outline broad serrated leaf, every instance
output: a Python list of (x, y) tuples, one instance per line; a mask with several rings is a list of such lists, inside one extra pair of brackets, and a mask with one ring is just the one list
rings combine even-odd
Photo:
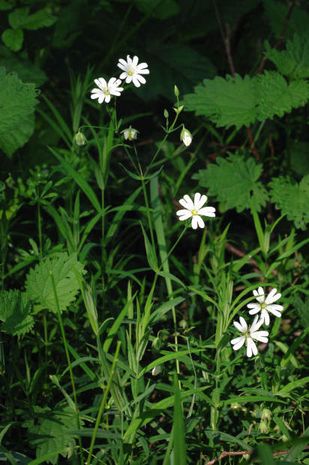
[(286, 215), (288, 219), (294, 222), (296, 228), (305, 229), (306, 225), (309, 221), (309, 212), (308, 208), (309, 202), (309, 174), (302, 178), (301, 183), (294, 183), (291, 179), (283, 177), (279, 177), (272, 180), (270, 184), (271, 190), (271, 199), (280, 210)]
[(20, 29), (6, 29), (2, 34), (2, 39), (4, 44), (10, 49), (15, 52), (19, 51), (22, 48), (24, 35), (22, 30)]
[(26, 295), (26, 294), (16, 290), (0, 291), (0, 319), (3, 323), (1, 330), (8, 333), (8, 334), (20, 336), (25, 334), (31, 330), (34, 324), (34, 320), (30, 313), (31, 307)]
[(43, 259), (37, 266), (28, 273), (26, 281), (26, 291), (29, 298), (34, 302), (37, 311), (44, 309), (52, 311), (56, 313), (58, 310), (58, 303), (60, 311), (66, 310), (70, 304), (74, 301), (80, 288), (80, 283), (83, 272), (83, 265), (77, 260), (76, 255), (68, 256), (67, 253), (59, 253), (53, 256)]
[(216, 163), (209, 164), (207, 168), (199, 171), (193, 178), (199, 180), (199, 186), (208, 188), (208, 193), (216, 198), (221, 204), (222, 211), (234, 208), (239, 212), (252, 207), (258, 212), (266, 203), (268, 196), (265, 188), (259, 180), (262, 170), (262, 166), (255, 161), (252, 157), (245, 157), (239, 154), (234, 154), (226, 158), (220, 157), (216, 159)]
[(295, 34), (292, 40), (288, 40), (286, 44), (286, 50), (280, 51), (271, 47), (267, 43), (265, 55), (268, 59), (274, 63), (280, 73), (292, 79), (301, 79), (309, 77), (309, 35), (301, 35)]
[(202, 84), (198, 85), (195, 89), (194, 93), (185, 95), (184, 102), (185, 108), (190, 111), (194, 111), (198, 115), (202, 115), (207, 117), (219, 127), (226, 127), (235, 126), (239, 128), (243, 126), (249, 126), (255, 122), (260, 121), (277, 116), (282, 116), (295, 108), (305, 105), (309, 99), (309, 84), (304, 80), (295, 81), (288, 83), (283, 76), (276, 72), (265, 72), (264, 74), (252, 77), (247, 75), (243, 78), (238, 75), (235, 76), (217, 77), (212, 80), (204, 80)]
[(46, 7), (31, 14), (30, 11), (30, 7), (16, 8), (9, 16), (9, 20), (10, 26), (14, 29), (18, 29), (18, 28), (31, 30), (35, 30), (53, 25), (56, 21), (56, 17), (51, 14)]
[(14, 74), (7, 74), (4, 68), (0, 68), (0, 148), (8, 156), (12, 155), (15, 151), (26, 143), (32, 134), (34, 129), (34, 111), (36, 103), (36, 90), (34, 84), (25, 84)]
[(30, 431), (35, 437), (31, 444), (36, 447), (36, 459), (46, 455), (54, 453), (50, 459), (46, 460), (46, 463), (57, 464), (60, 455), (66, 458), (70, 458), (73, 453), (75, 445), (74, 432), (77, 428), (76, 415), (70, 407), (67, 407), (63, 409), (57, 409), (44, 412), (44, 418), (38, 426), (31, 426)]

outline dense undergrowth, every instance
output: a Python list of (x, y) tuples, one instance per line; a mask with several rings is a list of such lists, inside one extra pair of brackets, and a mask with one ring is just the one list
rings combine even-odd
[(252, 0), (229, 2), (222, 0), (185, 1), (181, 0), (88, 1), (0, 0), (2, 43), (0, 47), (0, 405), (0, 463), (21, 464), (110, 464), (121, 465), (308, 464), (308, 429), (306, 422), (308, 371), (308, 265), (306, 260), (309, 193), (308, 135), (309, 65), (309, 14), (307, 1)]

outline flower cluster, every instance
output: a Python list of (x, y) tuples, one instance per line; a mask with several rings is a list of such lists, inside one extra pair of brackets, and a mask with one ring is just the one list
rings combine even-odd
[(136, 55), (132, 58), (128, 54), (126, 60), (120, 58), (117, 65), (121, 70), (122, 72), (118, 78), (112, 76), (107, 82), (102, 76), (94, 80), (97, 87), (91, 90), (91, 99), (98, 100), (99, 104), (110, 102), (112, 96), (120, 96), (124, 89), (122, 86), (123, 81), (128, 84), (132, 82), (135, 87), (140, 87), (141, 84), (145, 84), (146, 82), (144, 75), (149, 74), (148, 63), (139, 63), (139, 59)]
[(246, 352), (248, 357), (258, 354), (258, 349), (255, 341), (264, 343), (268, 343), (269, 332), (264, 330), (259, 330), (264, 323), (268, 327), (270, 323), (270, 318), (269, 313), (277, 317), (281, 317), (281, 313), (283, 309), (283, 305), (273, 304), (280, 299), (281, 295), (276, 288), (272, 289), (266, 297), (263, 287), (260, 287), (252, 292), (255, 297), (257, 302), (247, 304), (250, 315), (256, 315), (251, 326), (248, 327), (247, 323), (243, 317), (240, 317), (239, 322), (235, 321), (233, 323), (235, 327), (242, 335), (231, 340), (231, 343), (235, 351), (239, 350), (245, 343), (246, 347)]

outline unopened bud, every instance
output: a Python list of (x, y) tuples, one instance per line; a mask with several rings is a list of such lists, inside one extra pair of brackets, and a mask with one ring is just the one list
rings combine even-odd
[(164, 115), (165, 119), (168, 119), (169, 117), (169, 113), (167, 109), (164, 109)]
[(176, 97), (177, 98), (178, 98), (180, 93), (179, 94), (179, 90), (177, 86), (178, 85), (174, 85), (174, 94)]
[(87, 142), (87, 140), (84, 134), (80, 131), (79, 131), (75, 134), (74, 139), (74, 143), (78, 146), (84, 146)]
[(192, 135), (190, 131), (184, 127), (183, 128), (180, 135), (180, 139), (187, 148), (191, 143), (192, 141)]
[(160, 374), (162, 372), (162, 368), (159, 364), (159, 366), (155, 366), (152, 370), (151, 372), (152, 376), (156, 376)]

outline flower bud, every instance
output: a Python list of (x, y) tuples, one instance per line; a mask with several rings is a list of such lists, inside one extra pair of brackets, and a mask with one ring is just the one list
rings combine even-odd
[(165, 119), (168, 119), (169, 117), (169, 113), (167, 109), (164, 109), (164, 115)]
[(140, 131), (138, 131), (130, 126), (129, 127), (125, 129), (121, 132), (123, 135), (125, 140), (127, 140), (132, 141), (137, 139), (138, 133)]
[(175, 84), (174, 86), (174, 94), (176, 97), (177, 99), (179, 96), (179, 90), (177, 86)]
[(152, 376), (156, 376), (160, 374), (162, 372), (162, 368), (159, 364), (158, 366), (155, 366), (152, 370), (151, 372)]
[(75, 134), (74, 139), (74, 143), (78, 146), (84, 146), (87, 142), (87, 140), (84, 134), (80, 131), (79, 131)]
[(180, 135), (180, 139), (187, 148), (191, 143), (192, 141), (192, 135), (190, 131), (184, 127), (183, 128)]

